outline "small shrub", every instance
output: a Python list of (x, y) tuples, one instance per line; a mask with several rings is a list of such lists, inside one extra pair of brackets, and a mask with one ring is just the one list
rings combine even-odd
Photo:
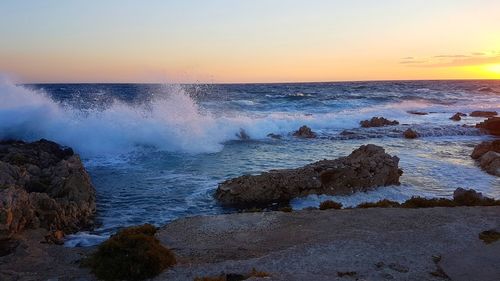
[(176, 262), (174, 255), (170, 250), (162, 246), (154, 236), (156, 232), (156, 228), (148, 223), (142, 226), (126, 228), (120, 231), (101, 244), (98, 248), (96, 252), (83, 262), (83, 266), (88, 266), (97, 277), (104, 280), (141, 280), (154, 277), (167, 268), (173, 266)]
[(356, 208), (395, 208), (400, 207), (400, 204), (397, 202), (385, 199), (384, 199), (377, 202), (367, 202), (359, 204)]
[(340, 209), (342, 208), (342, 204), (331, 200), (327, 200), (322, 202), (321, 201), (319, 208), (320, 210), (335, 209)]
[(500, 232), (493, 230), (487, 230), (489, 231), (484, 231), (479, 234), (479, 239), (483, 240), (484, 243), (489, 244), (497, 241), (500, 240)]
[(458, 205), (452, 200), (443, 198), (434, 198), (430, 199), (419, 197), (411, 197), (413, 198), (409, 199), (402, 204), (400, 205), (404, 208), (421, 208), (442, 207), (454, 207)]

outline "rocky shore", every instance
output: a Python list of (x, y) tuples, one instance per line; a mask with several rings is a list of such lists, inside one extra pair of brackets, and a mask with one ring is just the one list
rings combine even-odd
[(0, 241), (6, 242), (27, 229), (43, 229), (47, 236), (46, 242), (53, 243), (62, 243), (63, 235), (93, 226), (93, 218), (95, 211), (95, 191), (89, 176), (83, 166), (79, 156), (75, 154), (71, 148), (62, 147), (55, 143), (45, 140), (29, 143), (18, 141), (6, 141), (0, 142)]
[[(493, 281), (499, 274), (500, 252), (500, 241), (488, 244), (479, 239), (479, 234), (486, 230), (500, 230), (500, 207), (457, 207), (451, 208), (401, 209), (390, 208), (301, 211), (289, 213), (279, 212), (243, 213), (213, 216), (202, 216), (180, 219), (160, 229), (157, 236), (161, 243), (174, 251), (178, 264), (151, 280), (193, 280), (197, 277), (240, 276), (255, 269), (270, 276), (263, 278), (253, 277), (249, 280), (411, 280), (472, 280)], [(0, 280), (96, 280), (89, 269), (80, 267), (79, 262), (93, 252), (96, 248), (65, 248), (57, 245), (41, 244), (37, 241), (43, 237), (39, 230), (28, 230), (31, 235), (24, 236), (14, 254), (0, 257)]]

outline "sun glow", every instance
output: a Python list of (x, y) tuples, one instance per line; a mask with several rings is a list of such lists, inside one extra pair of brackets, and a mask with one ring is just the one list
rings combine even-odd
[(499, 75), (500, 77), (500, 64), (490, 64), (492, 65), (488, 65), (485, 67), (487, 71), (496, 75)]

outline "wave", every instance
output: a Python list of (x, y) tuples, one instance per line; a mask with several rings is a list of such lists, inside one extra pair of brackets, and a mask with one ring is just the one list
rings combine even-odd
[[(203, 107), (180, 86), (164, 86), (161, 93), (146, 101), (127, 103), (123, 101), (115, 100), (105, 106), (98, 106), (81, 108), (56, 101), (42, 91), (30, 89), (2, 80), (0, 86), (0, 139), (12, 138), (27, 140), (46, 138), (71, 147), (85, 156), (126, 153), (142, 147), (149, 147), (160, 150), (193, 153), (206, 153), (217, 152), (223, 149), (225, 142), (241, 138), (243, 131), (250, 139), (264, 139), (270, 133), (286, 135), (303, 125), (307, 125), (320, 133), (359, 127), (359, 121), (376, 116), (382, 116), (408, 123), (431, 122), (449, 122), (448, 117), (440, 116), (415, 117), (407, 113), (408, 110), (417, 110), (442, 112), (446, 115), (457, 110), (467, 112), (471, 104), (461, 106), (436, 104), (423, 100), (417, 100), (398, 102), (379, 103), (364, 107), (338, 109), (320, 113), (299, 111), (295, 112), (280, 111), (262, 112), (226, 111), (218, 112), (208, 107)], [(470, 130), (458, 128), (454, 134), (475, 134)], [(495, 100), (485, 104), (496, 106)], [(438, 131), (434, 130), (430, 135), (437, 135)]]

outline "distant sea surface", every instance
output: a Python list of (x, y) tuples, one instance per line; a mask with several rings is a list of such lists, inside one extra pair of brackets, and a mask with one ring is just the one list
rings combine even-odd
[[(76, 234), (67, 242), (68, 246), (87, 245), (97, 243), (121, 227), (143, 223), (164, 224), (180, 217), (235, 212), (219, 206), (212, 196), (219, 182), (232, 177), (275, 169), (298, 167), (324, 158), (332, 159), (347, 155), (361, 145), (371, 143), (383, 146), (387, 152), (400, 158), (400, 165), (404, 171), (400, 186), (389, 186), (350, 196), (311, 196), (293, 200), (292, 206), (297, 209), (318, 205), (321, 200), (332, 199), (351, 207), (361, 202), (388, 199), (402, 201), (412, 196), (451, 197), (456, 187), (473, 188), (491, 197), (500, 198), (500, 179), (481, 171), (470, 157), (474, 145), (493, 138), (463, 125), (474, 125), (484, 118), (464, 117), (459, 123), (448, 119), (456, 112), (469, 113), (474, 110), (500, 110), (500, 81), (420, 81), (416, 82), (377, 82), (213, 85), (92, 84), (63, 84), (17, 85), (7, 82), (0, 83), (0, 137), (13, 137), (28, 140), (46, 138), (74, 148), (80, 154), (97, 190), (98, 218), (100, 225), (94, 232)], [(381, 116), (401, 122), (399, 126), (361, 129), (358, 122), (375, 116)], [(290, 133), (305, 124), (319, 134), (317, 139), (296, 139)], [(419, 132), (420, 138), (413, 140), (402, 139), (402, 132), (410, 127)], [(283, 136), (279, 140), (268, 137), (270, 133)], [(408, 111), (425, 112), (429, 115), (414, 115)], [(250, 139), (241, 139), (243, 131)]]

